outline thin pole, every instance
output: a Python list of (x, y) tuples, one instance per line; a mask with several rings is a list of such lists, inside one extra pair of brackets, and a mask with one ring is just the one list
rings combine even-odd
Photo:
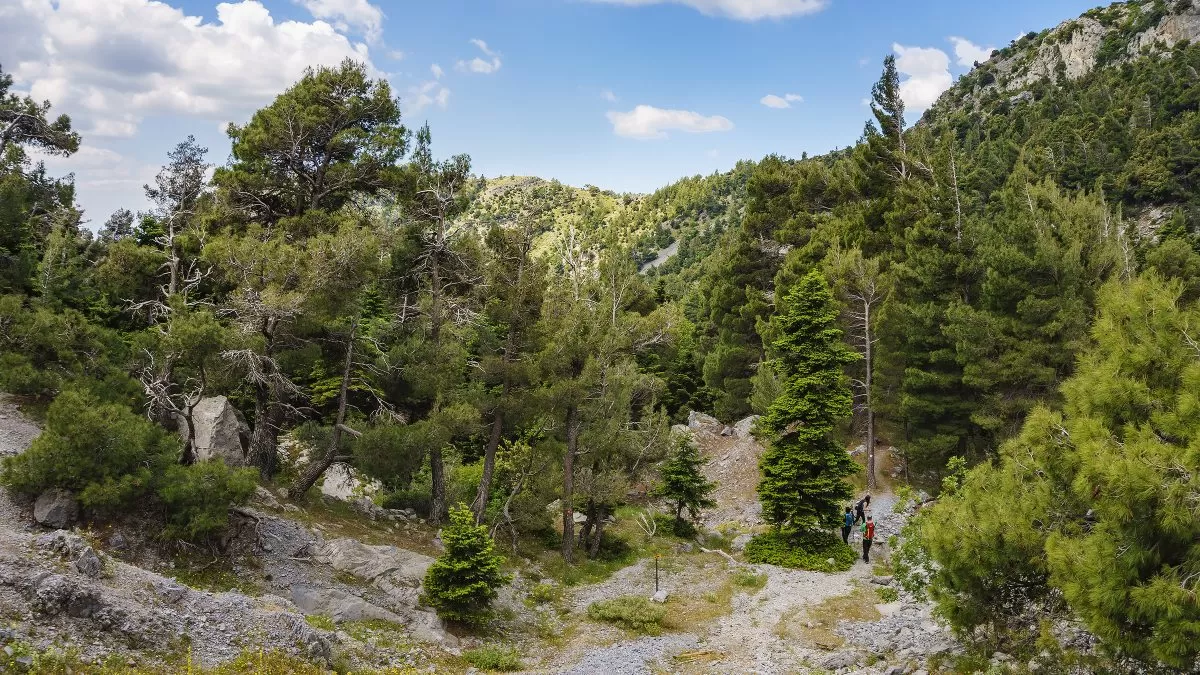
[(655, 558), (655, 593), (657, 594), (659, 591), (659, 561), (660, 555), (656, 553)]

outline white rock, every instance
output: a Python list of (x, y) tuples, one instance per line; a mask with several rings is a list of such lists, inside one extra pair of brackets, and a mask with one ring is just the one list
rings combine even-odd
[(660, 604), (665, 603), (668, 597), (668, 592), (665, 590), (660, 590), (655, 592), (651, 598), (652, 601)]

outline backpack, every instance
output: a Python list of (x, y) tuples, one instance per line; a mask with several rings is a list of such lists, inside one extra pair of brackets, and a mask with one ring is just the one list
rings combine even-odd
[(855, 519), (855, 514), (848, 512), (844, 514), (844, 522), (845, 526), (849, 527), (853, 526)]
[(865, 539), (872, 540), (874, 539), (875, 531), (875, 526), (874, 522), (867, 522), (864, 537)]

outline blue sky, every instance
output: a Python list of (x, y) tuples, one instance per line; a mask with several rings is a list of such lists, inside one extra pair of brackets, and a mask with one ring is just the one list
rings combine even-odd
[(117, 207), (144, 208), (140, 184), (149, 181), (171, 147), (190, 132), (209, 147), (212, 162), (225, 163), (230, 145), (219, 129), (225, 121), (243, 121), (312, 63), (333, 63), (348, 55), (365, 61), (391, 82), (413, 127), (430, 122), (436, 154), (469, 153), (483, 175), (528, 174), (625, 191), (647, 192), (686, 175), (729, 169), (738, 159), (823, 152), (855, 142), (869, 113), (864, 103), (885, 54), (898, 53), (911, 119), (968, 66), (977, 50), (1007, 45), (1018, 34), (1055, 25), (1092, 7), (1093, 1), (1010, 0), (1004, 3), (850, 0), (241, 0), (220, 6), (211, 0), (3, 0), (0, 4), (0, 66), (16, 76), (18, 86), (70, 114), (84, 135), (85, 150), (72, 159), (51, 161), (53, 171), (77, 173), (80, 201), (95, 226)]

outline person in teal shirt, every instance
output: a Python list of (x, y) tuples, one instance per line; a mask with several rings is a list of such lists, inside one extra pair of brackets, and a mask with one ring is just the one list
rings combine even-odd
[(853, 527), (856, 518), (850, 506), (845, 506), (844, 523), (842, 528), (843, 542), (848, 544), (848, 539)]

